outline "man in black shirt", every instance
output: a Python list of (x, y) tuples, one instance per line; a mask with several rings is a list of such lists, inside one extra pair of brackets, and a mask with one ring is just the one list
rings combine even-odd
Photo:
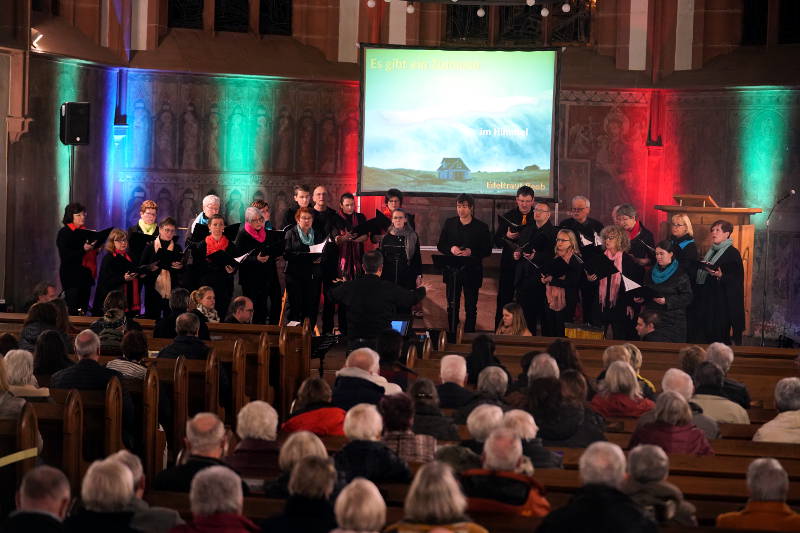
[(474, 332), (476, 327), (478, 294), (483, 280), (482, 259), (491, 254), (491, 235), (487, 224), (473, 217), (474, 199), (470, 194), (460, 194), (455, 201), (458, 216), (446, 219), (437, 246), (438, 250), (443, 254), (463, 258), (464, 267), (456, 274), (444, 273), (443, 277), (447, 286), (448, 302), (448, 325), (452, 330), (457, 326), (462, 288), (464, 293), (465, 323), (464, 332)]
[(494, 244), (502, 249), (499, 281), (498, 286), (495, 325), (501, 320), (503, 306), (512, 301), (514, 294), (514, 284), (516, 272), (516, 263), (513, 254), (519, 244), (525, 244), (519, 241), (520, 230), (511, 228), (508, 222), (521, 226), (525, 226), (535, 223), (531, 212), (533, 207), (535, 196), (533, 189), (528, 186), (522, 186), (517, 190), (516, 199), (517, 207), (499, 216), (497, 229), (494, 238)]
[[(602, 253), (602, 248), (595, 243), (599, 241), (599, 236), (603, 228), (603, 224), (597, 220), (590, 218), (590, 201), (586, 196), (578, 195), (571, 199), (571, 211), (572, 218), (566, 220), (561, 223), (561, 228), (572, 230), (577, 238), (581, 254), (585, 257), (595, 253)], [(580, 286), (581, 302), (584, 323), (594, 323), (592, 312), (594, 305), (598, 300), (598, 280), (590, 281), (583, 275)]]
[[(322, 315), (322, 334), (329, 334), (333, 333), (335, 306), (331, 294), (337, 274), (338, 248), (334, 240), (325, 245), (322, 266), (322, 288), (324, 300)], [(334, 209), (328, 207), (328, 195), (326, 187), (320, 185), (315, 187), (312, 194), (314, 219), (314, 232), (322, 232), (327, 236), (338, 234), (338, 229), (344, 226), (343, 220)]]
[(303, 184), (298, 184), (294, 186), (294, 197), (295, 205), (289, 208), (284, 214), (282, 222), (280, 227), (275, 229), (283, 229), (288, 226), (292, 226), (296, 225), (295, 216), (296, 211), (301, 207), (309, 207), (311, 200), (311, 193), (309, 187)]
[(533, 214), (535, 224), (529, 225), (520, 233), (519, 241), (521, 245), (525, 245), (523, 250), (514, 252), (514, 257), (518, 262), (516, 278), (517, 301), (522, 307), (528, 329), (533, 335), (537, 335), (537, 324), (541, 323), (544, 327), (544, 317), (546, 305), (546, 297), (545, 286), (541, 281), (541, 273), (530, 261), (541, 267), (545, 267), (554, 256), (554, 252), (557, 230), (550, 221), (551, 211), (549, 205), (544, 202), (537, 202), (534, 207)]

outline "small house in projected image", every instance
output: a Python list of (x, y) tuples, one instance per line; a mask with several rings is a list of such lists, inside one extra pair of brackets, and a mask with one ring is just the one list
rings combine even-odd
[(439, 168), (437, 170), (439, 179), (448, 180), (466, 180), (471, 178), (470, 170), (462, 160), (461, 158), (443, 158)]

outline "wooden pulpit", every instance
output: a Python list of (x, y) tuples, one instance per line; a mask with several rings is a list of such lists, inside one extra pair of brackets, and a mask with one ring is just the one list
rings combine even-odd
[(701, 258), (711, 246), (709, 231), (712, 223), (718, 220), (724, 220), (730, 222), (734, 228), (731, 237), (735, 246), (739, 251), (742, 257), (744, 270), (744, 284), (745, 334), (751, 334), (751, 303), (752, 279), (754, 264), (754, 241), (755, 227), (750, 222), (750, 216), (763, 212), (758, 208), (735, 208), (719, 207), (712, 197), (705, 195), (673, 195), (678, 205), (656, 205), (655, 208), (667, 214), (667, 222), (662, 225), (661, 238), (666, 238), (671, 235), (670, 229), (671, 217), (676, 214), (683, 213), (687, 214), (693, 226), (693, 235)]

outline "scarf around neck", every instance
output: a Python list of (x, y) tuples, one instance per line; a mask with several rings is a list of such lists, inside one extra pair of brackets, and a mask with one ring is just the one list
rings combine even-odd
[(314, 243), (315, 237), (314, 229), (312, 226), (309, 230), (307, 236), (302, 230), (298, 223), (295, 227), (302, 243), (303, 244), (311, 247)]
[(631, 230), (628, 230), (629, 239), (632, 240), (638, 236), (641, 230), (641, 225), (639, 220), (637, 220)]
[(150, 235), (154, 234), (157, 228), (157, 223), (148, 224), (144, 223), (144, 221), (140, 218), (138, 222), (138, 226), (144, 234)]
[(227, 249), (229, 242), (227, 238), (223, 235), (219, 240), (214, 239), (213, 236), (210, 235), (205, 238), (205, 242), (207, 247), (207, 257), (218, 251), (225, 250)]
[[(97, 279), (97, 260), (98, 250), (94, 247), (92, 250), (84, 251), (81, 263), (83, 267), (89, 270), (93, 279)], [(72, 223), (68, 223), (67, 226), (72, 232), (85, 227), (83, 225), (79, 226)]]
[[(733, 245), (733, 241), (730, 238), (718, 244), (713, 244), (706, 253), (703, 260), (716, 265), (716, 263), (728, 248)], [(696, 280), (697, 284), (704, 284), (708, 276), (708, 273), (705, 269), (701, 268), (697, 270), (697, 276)]]
[(692, 243), (696, 242), (694, 240), (690, 235), (686, 234), (686, 235), (680, 238), (684, 240), (677, 240), (673, 239), (679, 247), (683, 250), (691, 243)]
[(264, 242), (266, 238), (266, 228), (262, 227), (260, 230), (256, 230), (250, 223), (245, 222), (244, 228), (247, 233), (254, 239), (260, 243)]
[(674, 259), (667, 267), (663, 268), (657, 265), (651, 270), (651, 275), (652, 279), (656, 284), (660, 284), (666, 281), (677, 271), (678, 265), (678, 261)]
[(219, 323), (219, 317), (218, 313), (215, 308), (210, 309), (200, 304), (196, 307), (198, 311), (205, 316), (208, 321), (214, 323)]
[(396, 229), (392, 224), (387, 232), (398, 237), (405, 237), (405, 247), (407, 259), (410, 263), (415, 253), (417, 240), (417, 236), (414, 230), (411, 229), (408, 223), (406, 223), (401, 230)]
[[(606, 249), (605, 255), (614, 262), (617, 272), (599, 282), (599, 296), (601, 308), (605, 308), (606, 304), (606, 298), (608, 295), (608, 308), (614, 307), (616, 303), (622, 276), (622, 259), (623, 253), (619, 251), (613, 254)], [(610, 289), (609, 286), (609, 279), (610, 281)]]
[[(163, 299), (169, 299), (171, 292), (171, 274), (169, 269), (161, 269), (159, 272), (155, 282), (155, 289)], [(156, 253), (163, 247), (162, 241), (159, 236), (154, 242), (154, 249)], [(175, 246), (174, 241), (170, 240), (167, 246), (167, 251), (173, 251)]]

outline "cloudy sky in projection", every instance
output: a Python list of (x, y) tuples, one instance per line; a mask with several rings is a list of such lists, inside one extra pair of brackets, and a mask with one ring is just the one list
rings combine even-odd
[[(554, 68), (555, 52), (512, 52), (367, 49), (365, 56), (365, 83), (364, 164), (371, 167), (436, 170), (443, 157), (461, 157), (472, 171), (511, 171), (533, 164), (543, 168), (550, 168)], [(496, 135), (495, 129), (528, 130), (527, 136)]]

